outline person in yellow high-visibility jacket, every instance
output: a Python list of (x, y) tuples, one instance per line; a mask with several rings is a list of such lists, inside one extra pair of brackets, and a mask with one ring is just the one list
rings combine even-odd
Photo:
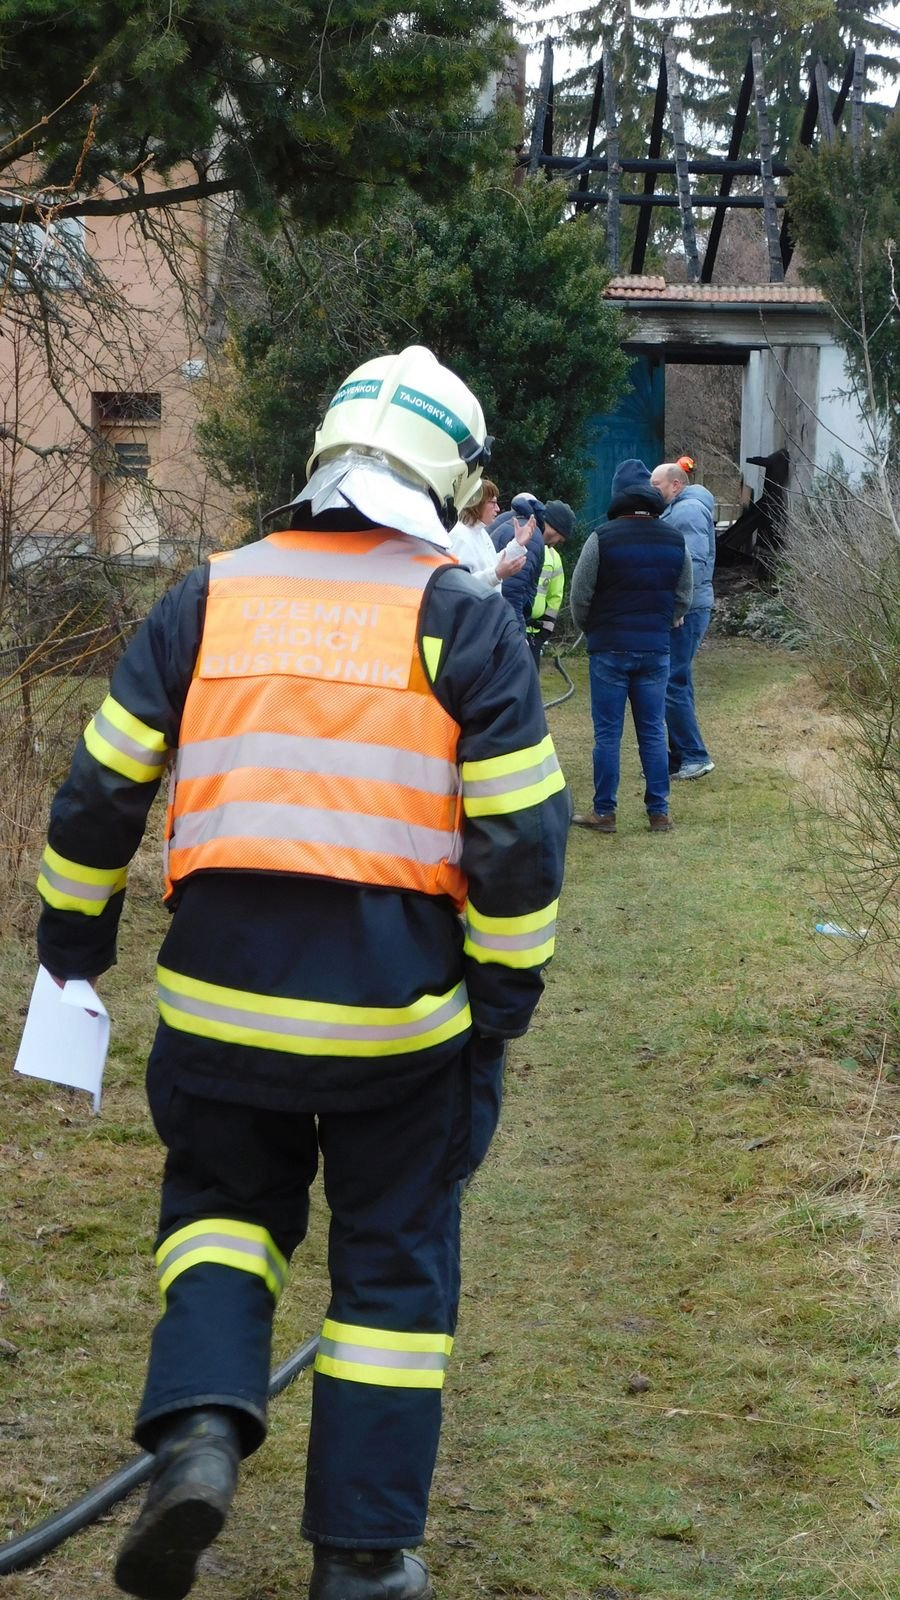
[(553, 634), (564, 597), (565, 577), (562, 561), (558, 548), (573, 532), (575, 525), (575, 513), (567, 503), (555, 499), (546, 503), (544, 536), (545, 552), (544, 561), (527, 628), (528, 641), (536, 663), (539, 669), (542, 647)]

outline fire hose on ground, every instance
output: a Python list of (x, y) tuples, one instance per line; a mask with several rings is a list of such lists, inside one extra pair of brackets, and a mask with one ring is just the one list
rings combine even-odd
[[(545, 711), (553, 708), (566, 702), (575, 693), (575, 685), (562, 662), (558, 653), (553, 659), (553, 667), (562, 677), (567, 685), (566, 689), (560, 696), (543, 703)], [(576, 640), (576, 644), (580, 641)]]
[[(154, 1457), (146, 1452), (141, 1452), (79, 1499), (33, 1528), (0, 1546), (0, 1577), (24, 1569), (97, 1520), (136, 1488), (148, 1480), (152, 1472)], [(302, 1371), (313, 1364), (318, 1346), (318, 1336), (308, 1340), (271, 1374), (268, 1393), (271, 1400), (291, 1384)]]

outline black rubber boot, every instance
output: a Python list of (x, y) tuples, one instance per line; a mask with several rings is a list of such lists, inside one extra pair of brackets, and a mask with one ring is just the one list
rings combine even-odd
[(433, 1600), (433, 1590), (426, 1565), (420, 1558), (402, 1550), (386, 1551), (367, 1551), (316, 1546), (313, 1571), (309, 1591), (309, 1600)]
[(161, 1437), (154, 1472), (141, 1513), (124, 1540), (115, 1567), (115, 1582), (120, 1589), (142, 1600), (184, 1600), (195, 1579), (197, 1561), (202, 1551), (216, 1538), (224, 1525), (236, 1488), (241, 1451), (238, 1427), (226, 1409), (195, 1409), (181, 1414)]

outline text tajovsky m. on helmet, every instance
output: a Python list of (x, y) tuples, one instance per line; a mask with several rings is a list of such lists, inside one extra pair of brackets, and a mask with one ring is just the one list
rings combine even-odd
[(352, 372), (334, 394), (316, 437), (306, 474), (338, 452), (351, 448), (368, 449), (381, 454), (432, 490), (446, 525), (450, 526), (477, 487), (483, 465), (489, 458), (493, 440), (486, 434), (483, 410), (471, 391), (426, 348), (413, 345), (398, 354), (371, 359)]

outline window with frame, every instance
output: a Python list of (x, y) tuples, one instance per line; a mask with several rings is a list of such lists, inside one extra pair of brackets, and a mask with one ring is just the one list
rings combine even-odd
[(83, 280), (86, 250), (84, 219), (75, 217), (53, 220), (46, 226), (33, 222), (0, 225), (0, 249), (6, 261), (12, 287), (20, 292), (41, 288), (61, 292), (72, 292), (80, 288)]
[(162, 397), (160, 392), (126, 391), (116, 392), (94, 392), (93, 399), (96, 421), (100, 426), (128, 426), (160, 423), (162, 418)]

